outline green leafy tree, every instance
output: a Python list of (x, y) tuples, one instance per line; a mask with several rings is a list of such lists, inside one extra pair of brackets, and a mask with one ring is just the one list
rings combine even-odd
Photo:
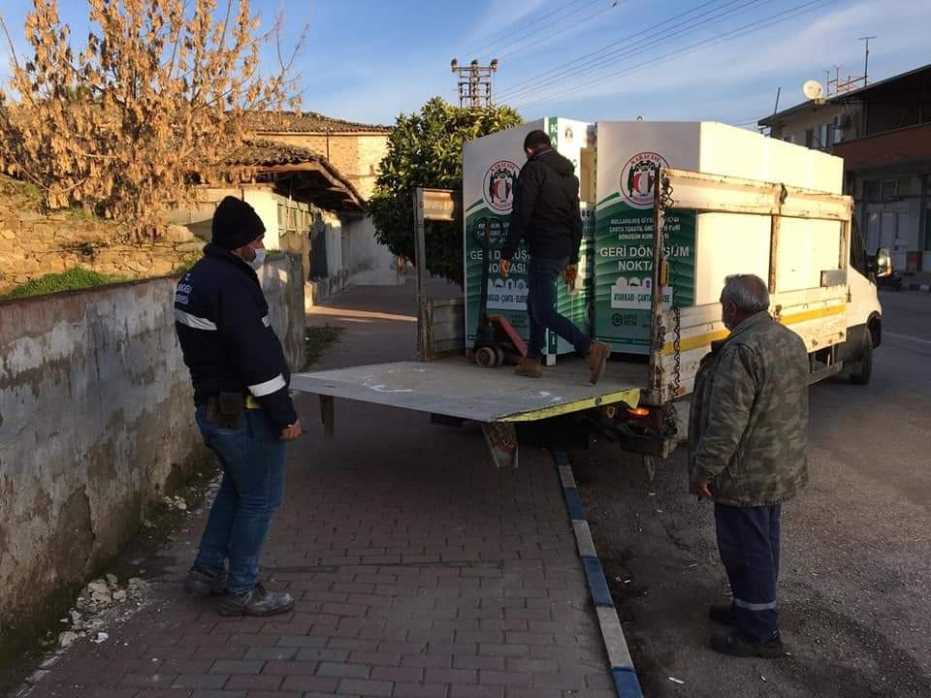
[[(456, 107), (437, 97), (427, 102), (418, 113), (399, 116), (388, 140), (388, 151), (381, 164), (375, 190), (369, 204), (378, 239), (396, 255), (414, 260), (412, 189), (417, 186), (462, 189), (462, 149), (464, 142), (520, 124), (523, 120), (515, 110), (504, 105), (479, 109)], [(427, 271), (458, 283), (462, 283), (462, 252), (461, 223), (435, 222), (426, 223)]]

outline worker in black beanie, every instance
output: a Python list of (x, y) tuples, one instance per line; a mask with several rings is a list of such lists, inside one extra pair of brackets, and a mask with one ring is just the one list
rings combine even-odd
[(295, 603), (288, 593), (268, 591), (258, 582), (259, 558), (272, 515), (282, 501), (286, 442), (301, 436), (301, 426), (288, 391), (290, 375), (279, 340), (269, 323), (268, 306), (255, 271), (264, 259), (264, 225), (252, 207), (239, 199), (227, 196), (219, 203), (212, 222), (212, 240), (204, 249), (204, 255), (177, 284), (174, 309), (177, 333), (194, 388), (195, 419), (208, 447), (217, 455), (223, 470), (222, 484), (211, 509), (198, 554), (185, 581), (185, 589), (198, 596), (222, 595), (217, 611), (223, 616), (265, 616), (288, 612)]
[(220, 203), (215, 211), (212, 223), (212, 243), (227, 250), (232, 251), (245, 246), (264, 235), (265, 231), (264, 225), (252, 206), (246, 202), (232, 196), (227, 196)]

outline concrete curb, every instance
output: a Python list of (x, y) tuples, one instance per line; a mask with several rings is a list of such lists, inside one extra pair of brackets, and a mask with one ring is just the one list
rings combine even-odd
[(595, 607), (603, 640), (607, 653), (618, 698), (642, 698), (642, 692), (637, 675), (619, 619), (590, 530), (578, 492), (571, 465), (565, 452), (553, 451), (552, 455), (558, 472), (567, 508), (575, 535), (579, 556), (585, 572), (591, 597)]

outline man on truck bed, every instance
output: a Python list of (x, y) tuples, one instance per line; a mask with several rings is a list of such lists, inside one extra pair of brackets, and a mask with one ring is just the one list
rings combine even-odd
[(572, 344), (577, 352), (587, 359), (590, 369), (590, 382), (595, 385), (603, 374), (611, 350), (606, 344), (592, 341), (569, 320), (556, 311), (555, 281), (561, 273), (570, 287), (576, 282), (582, 227), (579, 203), (579, 180), (575, 177), (573, 164), (553, 149), (549, 137), (542, 130), (534, 130), (525, 137), (524, 148), (528, 160), (520, 172), (514, 189), (509, 238), (501, 253), (500, 269), (502, 276), (507, 277), (513, 257), (522, 239), (527, 239), (530, 255), (527, 304), (530, 327), (527, 357), (521, 360), (516, 369), (516, 374), (528, 377), (541, 377), (543, 373), (542, 359), (544, 352), (545, 332), (548, 328)]
[(806, 347), (799, 336), (775, 321), (767, 312), (771, 301), (765, 283), (755, 275), (728, 276), (721, 297), (723, 323), (731, 332), (727, 339), (715, 344), (702, 362), (696, 378), (690, 418), (689, 469), (691, 492), (714, 500), (718, 548), (732, 589), (732, 604), (710, 607), (710, 620), (733, 628), (731, 634), (712, 638), (712, 649), (732, 656), (772, 658), (785, 654), (778, 630), (776, 592), (779, 564), (781, 503), (793, 497), (807, 482), (808, 377), (809, 363)]

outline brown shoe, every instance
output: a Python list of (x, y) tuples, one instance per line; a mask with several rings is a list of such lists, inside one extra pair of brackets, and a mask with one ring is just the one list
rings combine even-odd
[(518, 375), (531, 378), (541, 378), (543, 375), (543, 369), (541, 360), (537, 358), (526, 357), (521, 359), (517, 366), (515, 368), (515, 373)]
[(592, 385), (597, 384), (602, 377), (605, 371), (607, 361), (611, 353), (610, 346), (602, 342), (592, 342), (591, 350), (586, 357), (590, 370), (590, 382)]

